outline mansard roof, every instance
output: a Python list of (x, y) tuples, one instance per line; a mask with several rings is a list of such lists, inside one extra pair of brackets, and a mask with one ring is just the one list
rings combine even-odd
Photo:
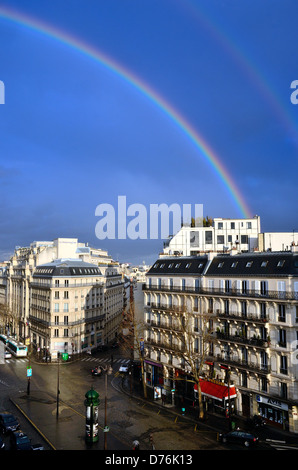
[(85, 262), (79, 259), (58, 259), (46, 264), (37, 266), (33, 275), (33, 277), (55, 277), (59, 276), (63, 277), (76, 276), (95, 276), (93, 275), (101, 276), (102, 274), (98, 266), (90, 263)]
[(182, 275), (180, 274), (193, 276), (196, 275), (202, 275), (208, 260), (207, 254), (206, 256), (192, 257), (181, 257), (161, 258), (156, 261), (149, 270), (147, 274), (154, 275)]
[(209, 277), (222, 276), (231, 277), (235, 276), (240, 277), (273, 277), (298, 276), (298, 253), (286, 252), (251, 252), (234, 255), (224, 254), (215, 256), (212, 261), (208, 261), (208, 256), (206, 256), (160, 258), (156, 261), (146, 275), (167, 275), (171, 276), (175, 275), (188, 275), (192, 276), (199, 275), (203, 275)]
[(231, 277), (235, 276), (256, 277), (268, 277), (291, 276), (298, 276), (298, 254), (294, 254), (290, 252), (263, 252), (261, 253), (245, 253), (233, 256), (225, 255), (216, 256), (212, 261), (207, 271), (206, 276), (227, 276)]

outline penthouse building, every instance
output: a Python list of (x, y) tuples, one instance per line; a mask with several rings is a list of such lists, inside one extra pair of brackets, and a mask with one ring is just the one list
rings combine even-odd
[(298, 248), (293, 246), (291, 252), (226, 254), (211, 253), (198, 257), (159, 258), (149, 271), (144, 287), (145, 311), (145, 350), (146, 378), (149, 388), (159, 386), (171, 398), (175, 389), (175, 400), (180, 397), (193, 403), (197, 396), (196, 386), (192, 380), (196, 368), (201, 378), (201, 389), (205, 405), (223, 413), (230, 409), (240, 415), (250, 417), (259, 412), (271, 425), (289, 428), (292, 432), (298, 432), (298, 369), (297, 365), (298, 317)]

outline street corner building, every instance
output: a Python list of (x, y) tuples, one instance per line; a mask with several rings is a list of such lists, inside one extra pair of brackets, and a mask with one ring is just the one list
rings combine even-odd
[(15, 253), (8, 262), (3, 263), (1, 270), (0, 297), (2, 308), (3, 329), (8, 336), (12, 336), (29, 345), (33, 352), (40, 353), (48, 360), (56, 360), (59, 352), (73, 355), (84, 352), (112, 343), (116, 340), (121, 322), (125, 299), (123, 278), (118, 266), (105, 251), (90, 247), (73, 239), (59, 238), (49, 242), (33, 242), (30, 247), (16, 248)]
[(204, 409), (224, 414), (230, 413), (250, 418), (259, 413), (269, 424), (297, 433), (298, 429), (298, 285), (298, 247), (294, 243), (288, 251), (276, 251), (240, 252), (233, 250), (227, 253), (211, 252), (195, 256), (176, 256), (165, 254), (159, 257), (148, 272), (143, 286), (144, 300), (145, 347), (144, 353), (146, 384), (157, 396), (165, 397), (169, 402), (195, 407), (198, 397), (198, 384), (193, 377), (198, 374)]

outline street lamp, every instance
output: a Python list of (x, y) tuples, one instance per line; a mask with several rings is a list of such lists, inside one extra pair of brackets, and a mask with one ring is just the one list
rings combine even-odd
[(111, 375), (112, 373), (112, 368), (110, 365), (109, 367), (105, 369), (105, 412), (104, 431), (104, 450), (107, 450), (107, 433), (109, 430), (108, 426), (107, 425), (107, 375)]

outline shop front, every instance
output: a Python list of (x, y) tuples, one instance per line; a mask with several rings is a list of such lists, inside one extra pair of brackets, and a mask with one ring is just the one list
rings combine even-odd
[[(154, 361), (145, 360), (145, 376), (146, 384), (149, 388), (153, 388), (154, 389), (157, 385), (160, 389), (162, 387), (164, 382), (163, 371), (163, 367), (161, 364), (153, 362)], [(155, 389), (154, 391), (154, 395), (156, 393)]]
[[(216, 380), (209, 379), (209, 380), (204, 379), (200, 379), (200, 385), (201, 393), (204, 398), (205, 405), (206, 411), (216, 412), (224, 415), (229, 417), (230, 409), (232, 414), (235, 412), (235, 400), (237, 396), (237, 392), (235, 386), (229, 386), (220, 381)], [(198, 388), (196, 383), (194, 389), (195, 399), (198, 400)]]
[(267, 423), (275, 426), (280, 428), (288, 430), (289, 424), (289, 408), (287, 404), (275, 398), (262, 396), (263, 395), (256, 395), (256, 400), (258, 404), (258, 411), (261, 416), (267, 421)]

